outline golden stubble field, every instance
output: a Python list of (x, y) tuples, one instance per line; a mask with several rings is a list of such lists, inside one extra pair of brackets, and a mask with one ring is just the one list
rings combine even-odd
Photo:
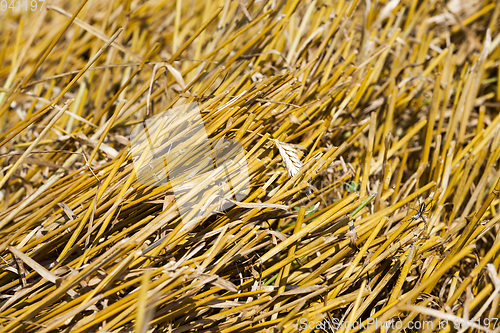
[(290, 0), (146, 1), (129, 0), (3, 1), (0, 9), (0, 332), (329, 332), (498, 331), (500, 289), (499, 178), (500, 136), (499, 1), (437, 0), (294, 1)]

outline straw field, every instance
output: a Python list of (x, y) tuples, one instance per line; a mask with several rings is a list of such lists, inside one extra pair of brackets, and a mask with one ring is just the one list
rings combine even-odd
[(500, 162), (500, 0), (221, 0), (207, 1), (3, 0), (0, 9), (0, 332), (344, 332), (499, 332), (500, 290)]

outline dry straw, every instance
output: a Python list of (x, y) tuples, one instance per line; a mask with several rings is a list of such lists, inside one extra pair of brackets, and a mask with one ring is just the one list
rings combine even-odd
[[(314, 332), (334, 332), (317, 323), (348, 321), (361, 325), (339, 328), (338, 332), (374, 331), (381, 328), (369, 323), (391, 321), (401, 323), (395, 331), (412, 331), (417, 322), (430, 321), (421, 331), (436, 331), (445, 320), (452, 328), (461, 318), (474, 320), (470, 330), (492, 332), (500, 326), (499, 232), (500, 82), (500, 2), (492, 0), (296, 1), (154, 1), (54, 0), (33, 11), (21, 1), (21, 10), (1, 9), (0, 99), (0, 332)], [(182, 199), (172, 188), (180, 184), (156, 183), (164, 164), (151, 162), (147, 154), (138, 156), (151, 173), (140, 181), (133, 164), (131, 130), (153, 116), (189, 103), (197, 103), (215, 157), (227, 154), (217, 143), (238, 140), (248, 169), (250, 190), (243, 201), (224, 195), (222, 174), (232, 179), (232, 189), (243, 188), (241, 164), (228, 164), (224, 170), (200, 161), (202, 136), (187, 136), (191, 128), (180, 123), (165, 138), (165, 146), (181, 137), (188, 155), (186, 169), (199, 171), (191, 182), (181, 183)], [(215, 182), (209, 192), (200, 193), (203, 179)], [(181, 218), (177, 207), (179, 203), (191, 209)], [(413, 211), (421, 207), (426, 223)], [(468, 329), (466, 320), (457, 330)]]

